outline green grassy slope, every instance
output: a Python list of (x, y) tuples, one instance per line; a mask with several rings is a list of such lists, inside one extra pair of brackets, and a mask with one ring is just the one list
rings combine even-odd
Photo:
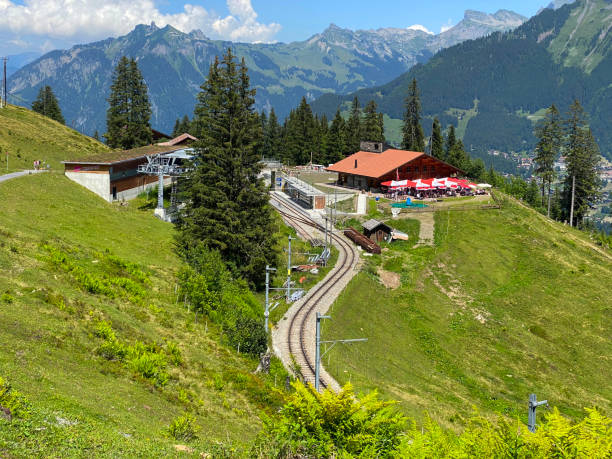
[[(9, 422), (0, 416), (0, 456), (13, 457), (90, 455), (94, 456), (141, 455), (152, 457), (175, 452), (173, 445), (182, 442), (167, 437), (165, 431), (171, 421), (186, 412), (193, 413), (201, 430), (199, 439), (190, 444), (197, 452), (207, 452), (208, 441), (249, 440), (259, 429), (258, 412), (279, 402), (273, 394), (274, 376), (265, 381), (251, 373), (258, 364), (219, 344), (220, 331), (200, 317), (197, 324), (181, 304), (175, 304), (174, 277), (180, 263), (172, 249), (173, 227), (152, 217), (150, 210), (140, 210), (136, 200), (125, 206), (111, 205), (59, 174), (43, 174), (15, 179), (0, 186), (0, 374), (29, 399), (33, 411), (28, 419)], [(147, 377), (144, 369), (103, 358), (99, 352), (105, 341), (99, 334), (99, 320), (110, 322), (120, 344), (134, 347), (139, 340), (167, 361), (167, 384), (159, 385), (157, 376)], [(105, 287), (98, 293), (90, 293), (89, 285), (101, 281)], [(183, 362), (174, 361), (173, 346), (178, 347)], [(66, 262), (53, 262), (54, 254), (63, 254)], [(79, 269), (91, 274), (89, 281), (81, 276)], [(282, 375), (277, 377), (279, 386), (285, 382)], [(119, 278), (128, 279), (114, 284)]]
[[(364, 271), (355, 278), (333, 307), (331, 320), (324, 322), (323, 339), (368, 337), (368, 343), (334, 348), (331, 352), (328, 368), (341, 384), (351, 380), (359, 390), (380, 389), (385, 396), (399, 400), (404, 411), (420, 420), (426, 412), (446, 426), (461, 425), (461, 417), (469, 415), (473, 405), (484, 414), (502, 413), (526, 420), (526, 404), (530, 393), (534, 392), (569, 416), (582, 416), (582, 407), (597, 406), (610, 414), (612, 407), (612, 390), (609, 385), (612, 323), (610, 288), (612, 276), (612, 254), (596, 246), (582, 233), (553, 222), (513, 201), (509, 201), (502, 210), (453, 212), (440, 211), (435, 214), (435, 246), (415, 249), (405, 246), (392, 246), (380, 256), (368, 257)], [(402, 287), (389, 291), (379, 283), (376, 272), (379, 265), (401, 274)]]
[(6, 152), (9, 152), (8, 165), (9, 171), (32, 169), (34, 160), (46, 161), (54, 169), (63, 169), (61, 161), (76, 157), (82, 158), (110, 150), (105, 145), (92, 138), (84, 136), (76, 131), (25, 108), (9, 105), (4, 109), (0, 110), (0, 173), (6, 173)]

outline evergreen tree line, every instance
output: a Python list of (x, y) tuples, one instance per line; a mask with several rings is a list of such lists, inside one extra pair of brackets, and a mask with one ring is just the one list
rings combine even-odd
[[(600, 152), (587, 121), (587, 116), (579, 101), (575, 99), (564, 120), (554, 104), (547, 109), (545, 117), (538, 125), (535, 131), (538, 141), (536, 146), (535, 173), (540, 183), (540, 197), (537, 201), (537, 206), (546, 207), (546, 214), (556, 219), (569, 222), (573, 226), (582, 221), (598, 198), (601, 185), (598, 175), (598, 168), (600, 160)], [(560, 186), (553, 187), (558, 177), (553, 164), (561, 154), (565, 156), (566, 173)]]
[[(324, 114), (320, 117), (314, 114), (306, 99), (302, 98), (299, 106), (292, 110), (282, 124), (279, 120), (273, 108), (267, 113), (263, 110), (258, 116), (262, 136), (256, 148), (261, 157), (280, 159), (284, 163), (290, 165), (306, 164), (310, 162), (326, 165), (337, 161), (359, 150), (360, 142), (366, 140), (380, 142), (385, 142), (384, 132), (383, 115), (377, 111), (377, 104), (371, 100), (363, 110), (357, 97), (353, 101), (349, 117), (345, 120), (338, 108), (331, 123)], [(197, 136), (196, 121), (185, 117), (176, 120), (173, 132), (173, 137), (186, 132)]]
[(46, 85), (40, 89), (36, 99), (32, 104), (32, 110), (42, 115), (50, 118), (62, 124), (65, 124), (65, 120), (63, 116), (56, 97), (53, 92), (50, 86)]

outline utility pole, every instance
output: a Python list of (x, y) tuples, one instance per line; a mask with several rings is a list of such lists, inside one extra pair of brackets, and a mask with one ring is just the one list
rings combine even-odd
[(570, 227), (573, 227), (573, 218), (574, 210), (575, 190), (575, 175), (573, 175), (572, 178), (572, 196), (571, 200), (570, 217)]
[[(322, 357), (323, 357), (338, 343), (345, 343), (366, 342), (368, 338), (352, 339), (341, 340), (323, 341), (321, 339), (321, 327), (320, 323), (322, 319), (331, 319), (331, 316), (325, 316), (320, 314), (320, 312), (316, 312), (316, 338), (315, 361), (315, 390), (319, 393), (320, 383), (320, 364)], [(323, 343), (328, 343), (332, 345), (321, 355), (320, 346)]]
[(329, 247), (328, 246), (328, 235), (327, 231), (328, 223), (328, 217), (326, 216), (324, 217), (325, 225), (324, 237), (325, 239), (325, 248)]
[(268, 328), (270, 310), (269, 303), (269, 294), (270, 272), (276, 271), (276, 268), (271, 268), (266, 264), (266, 273), (265, 288), (266, 286), (265, 295), (265, 310), (264, 314), (265, 320), (265, 327), (266, 333), (269, 333), (269, 326)]
[(2, 107), (6, 108), (7, 106), (7, 63), (8, 57), (4, 57), (2, 58), (3, 62), (3, 91), (2, 104), (0, 104), (0, 108)]
[(536, 394), (530, 394), (529, 399), (528, 425), (528, 430), (533, 433), (536, 431), (536, 407), (544, 405), (548, 405), (547, 399), (539, 402), (538, 403)]
[(290, 301), (291, 278), (291, 242), (293, 238), (289, 234), (288, 241), (288, 260), (287, 271), (286, 292), (286, 302), (289, 303)]

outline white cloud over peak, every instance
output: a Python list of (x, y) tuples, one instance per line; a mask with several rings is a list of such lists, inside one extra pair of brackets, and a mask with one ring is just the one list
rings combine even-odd
[(440, 33), (443, 33), (449, 30), (454, 27), (452, 20), (452, 19), (449, 18), (446, 24), (442, 25), (440, 31)]
[(407, 29), (412, 30), (416, 30), (424, 32), (428, 34), (433, 35), (434, 33), (432, 32), (424, 26), (420, 24), (415, 24), (408, 27), (407, 28)]
[(263, 24), (259, 22), (250, 0), (227, 0), (229, 15), (223, 17), (215, 14), (198, 5), (185, 4), (181, 12), (174, 14), (165, 14), (159, 11), (153, 0), (27, 0), (20, 5), (13, 0), (0, 0), (0, 29), (18, 36), (32, 36), (75, 41), (94, 40), (126, 34), (138, 24), (154, 22), (159, 26), (171, 25), (187, 33), (197, 28), (212, 38), (251, 42), (270, 42), (282, 27), (276, 23)]

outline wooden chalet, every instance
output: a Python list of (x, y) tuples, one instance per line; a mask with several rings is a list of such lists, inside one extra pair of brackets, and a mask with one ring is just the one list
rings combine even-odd
[(365, 190), (379, 189), (382, 182), (393, 180), (408, 180), (449, 177), (464, 175), (463, 171), (445, 162), (424, 153), (389, 148), (384, 143), (370, 142), (361, 142), (361, 150), (326, 168), (331, 172), (339, 173), (338, 185)]

